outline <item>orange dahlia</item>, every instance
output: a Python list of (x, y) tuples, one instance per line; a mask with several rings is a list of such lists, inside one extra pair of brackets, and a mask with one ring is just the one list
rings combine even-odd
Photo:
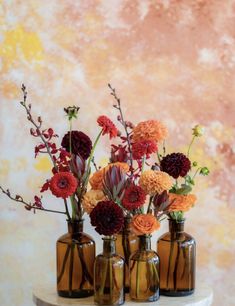
[(120, 167), (121, 170), (126, 173), (127, 172), (129, 171), (129, 166), (127, 163), (121, 162), (117, 162), (115, 163), (111, 163), (109, 164), (105, 167), (95, 172), (91, 177), (89, 181), (92, 188), (92, 189), (96, 190), (100, 190), (103, 189), (103, 180), (105, 172), (111, 167), (114, 166)]
[(82, 205), (84, 210), (87, 214), (90, 214), (91, 212), (97, 204), (98, 202), (103, 201), (107, 199), (102, 190), (92, 190), (91, 188), (91, 190), (87, 192), (84, 196), (82, 201)]
[(54, 195), (57, 197), (66, 198), (72, 195), (76, 190), (78, 184), (77, 180), (73, 175), (72, 173), (68, 172), (59, 172), (55, 174), (54, 174), (49, 183), (49, 187), (53, 195)]
[(139, 123), (133, 130), (133, 141), (135, 142), (146, 141), (150, 140), (158, 142), (163, 140), (167, 137), (168, 133), (168, 131), (165, 125), (158, 121), (154, 120), (147, 120), (149, 121), (144, 121)]
[(161, 194), (163, 191), (168, 190), (172, 187), (173, 181), (172, 183), (172, 178), (166, 173), (161, 171), (151, 170), (147, 170), (142, 173), (140, 177), (139, 184), (143, 189), (146, 193), (150, 195)]
[(153, 215), (149, 214), (137, 214), (132, 218), (131, 225), (131, 229), (134, 234), (139, 235), (150, 234), (154, 232), (156, 230), (160, 228), (160, 224)]
[(118, 131), (114, 123), (107, 117), (103, 115), (98, 117), (97, 122), (102, 128), (102, 135), (109, 134), (110, 138), (110, 139), (116, 137), (118, 135)]
[(179, 194), (169, 193), (169, 202), (171, 203), (169, 209), (167, 209), (171, 212), (176, 211), (187, 211), (193, 206), (194, 206), (197, 199), (195, 195), (193, 194), (189, 194), (185, 195)]

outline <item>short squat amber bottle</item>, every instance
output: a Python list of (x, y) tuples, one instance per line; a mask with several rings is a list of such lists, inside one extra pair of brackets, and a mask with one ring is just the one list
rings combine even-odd
[(135, 253), (131, 255), (130, 260), (129, 266), (130, 272), (130, 298), (135, 301), (142, 302), (146, 301), (152, 302), (158, 300), (159, 296), (159, 258), (156, 252), (151, 249), (151, 235), (144, 235), (139, 237), (139, 249)]
[(161, 277), (160, 282), (160, 290), (161, 294), (169, 296), (184, 296), (189, 295), (193, 293), (195, 288), (195, 273), (196, 251), (196, 244), (194, 238), (188, 234), (184, 232), (184, 221), (177, 222), (171, 219), (169, 221), (169, 232), (164, 234), (158, 239), (157, 246), (157, 251), (160, 258), (160, 273)]
[(83, 220), (76, 221), (68, 221), (68, 233), (60, 237), (57, 241), (57, 291), (59, 296), (70, 298), (81, 298), (93, 295), (93, 268), (95, 257), (95, 243), (89, 235), (83, 233)]
[(112, 236), (103, 238), (103, 253), (97, 256), (95, 260), (94, 271), (94, 300), (96, 304), (101, 305), (122, 305), (125, 301), (124, 286), (125, 268), (125, 264), (124, 259), (120, 256), (116, 254), (115, 239), (117, 239)]
[(139, 244), (139, 240), (138, 236), (131, 232), (130, 228), (130, 224), (131, 218), (129, 217), (125, 217), (124, 224), (124, 226), (121, 232), (117, 234), (116, 247), (117, 254), (121, 255), (125, 260), (125, 292), (128, 293), (129, 291), (129, 259), (131, 254), (138, 250)]

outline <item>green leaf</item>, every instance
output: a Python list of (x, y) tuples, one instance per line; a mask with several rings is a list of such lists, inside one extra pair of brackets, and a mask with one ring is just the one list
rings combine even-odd
[(181, 188), (177, 189), (174, 193), (178, 194), (182, 194), (184, 195), (190, 193), (192, 191), (192, 187), (189, 185), (183, 184), (182, 183)]

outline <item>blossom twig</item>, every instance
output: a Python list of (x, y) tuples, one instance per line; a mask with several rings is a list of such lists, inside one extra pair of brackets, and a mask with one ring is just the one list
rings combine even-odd
[(131, 163), (130, 167), (131, 173), (131, 177), (133, 174), (133, 162), (131, 146), (130, 132), (128, 132), (127, 125), (124, 119), (123, 113), (121, 107), (121, 103), (120, 98), (118, 98), (117, 94), (116, 96), (116, 92), (115, 88), (112, 87), (111, 84), (108, 84), (108, 86), (111, 90), (111, 95), (113, 96), (117, 103), (118, 104), (113, 106), (119, 111), (121, 118), (121, 120), (120, 121), (123, 126), (124, 127), (127, 138), (128, 149), (130, 156), (130, 163)]
[(42, 207), (38, 207), (34, 205), (29, 202), (26, 202), (20, 195), (12, 196), (8, 188), (6, 191), (1, 185), (0, 188), (0, 189), (2, 192), (4, 194), (9, 198), (12, 200), (22, 204), (23, 205), (24, 205), (27, 210), (35, 209), (47, 212), (58, 213), (62, 214), (66, 214), (66, 212), (54, 210), (46, 209), (41, 206)]
[(23, 93), (23, 101), (20, 102), (20, 103), (25, 109), (27, 114), (27, 118), (35, 127), (39, 137), (40, 137), (44, 144), (46, 148), (47, 152), (50, 157), (55, 169), (57, 169), (57, 166), (53, 158), (51, 153), (50, 148), (47, 141), (43, 135), (41, 131), (41, 127), (42, 123), (41, 119), (39, 116), (38, 121), (39, 123), (37, 124), (32, 116), (31, 111), (31, 104), (28, 104), (27, 106), (27, 93), (26, 88), (24, 84), (23, 83), (21, 89)]

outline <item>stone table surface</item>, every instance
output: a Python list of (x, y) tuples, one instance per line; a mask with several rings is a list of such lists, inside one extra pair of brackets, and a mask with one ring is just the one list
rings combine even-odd
[[(130, 306), (155, 306), (153, 305), (160, 306), (208, 306), (212, 305), (213, 297), (213, 290), (208, 286), (204, 284), (197, 285), (197, 287), (194, 294), (190, 296), (182, 297), (170, 297), (160, 296), (159, 300), (155, 302), (137, 303), (129, 300), (128, 294), (126, 296), (126, 300), (125, 305)], [(80, 299), (70, 299), (62, 298), (58, 296), (55, 288), (51, 285), (46, 286), (41, 286), (34, 289), (33, 294), (33, 299), (34, 303), (38, 306), (58, 306), (81, 305), (95, 305), (93, 301), (93, 297), (84, 298)]]

